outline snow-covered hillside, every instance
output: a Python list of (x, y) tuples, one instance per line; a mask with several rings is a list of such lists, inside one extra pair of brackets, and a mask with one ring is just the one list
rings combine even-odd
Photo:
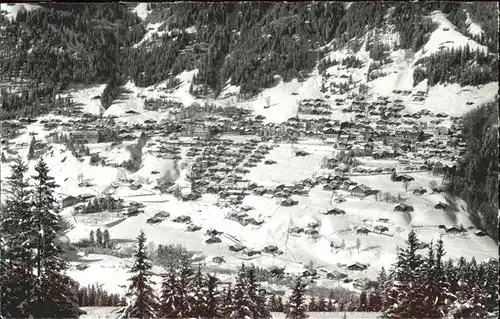
[(24, 3), (1, 3), (0, 6), (0, 11), (4, 11), (6, 12), (5, 16), (6, 18), (11, 20), (16, 19), (18, 12), (24, 10), (29, 11), (37, 9), (42, 7), (36, 4)]

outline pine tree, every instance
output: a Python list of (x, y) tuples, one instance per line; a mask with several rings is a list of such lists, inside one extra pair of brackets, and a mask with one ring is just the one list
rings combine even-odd
[(398, 253), (398, 259), (395, 265), (395, 268), (392, 274), (392, 284), (387, 297), (387, 301), (390, 306), (386, 310), (386, 315), (392, 316), (413, 317), (411, 316), (423, 317), (423, 301), (422, 290), (420, 281), (421, 273), (422, 258), (417, 252), (420, 246), (420, 243), (413, 229), (409, 234), (406, 243), (408, 247), (405, 249), (400, 249)]
[(363, 312), (367, 310), (368, 299), (366, 291), (363, 290), (360, 294), (359, 299), (359, 303), (357, 309), (357, 311)]
[(35, 151), (35, 147), (36, 141), (34, 135), (31, 140), (28, 152), (28, 160), (30, 160), (34, 159), (35, 155), (34, 153)]
[(176, 288), (177, 299), (176, 308), (178, 311), (178, 316), (182, 318), (184, 317), (191, 316), (194, 310), (194, 305), (193, 300), (191, 296), (193, 291), (193, 270), (191, 266), (191, 261), (186, 258), (182, 260), (178, 274)]
[(96, 243), (97, 247), (102, 247), (103, 245), (103, 237), (102, 232), (100, 228), (99, 227), (96, 231)]
[(136, 251), (134, 257), (134, 263), (130, 271), (130, 272), (134, 274), (130, 279), (131, 283), (128, 289), (126, 296), (128, 299), (128, 305), (123, 314), (122, 318), (156, 318), (158, 307), (158, 303), (152, 286), (154, 283), (150, 278), (151, 276), (150, 271), (152, 267), (152, 264), (146, 253), (146, 236), (142, 230), (137, 238)]
[(223, 315), (223, 317), (229, 317), (234, 310), (234, 306), (233, 291), (230, 283), (228, 287), (224, 292), (223, 290), (223, 302), (221, 307), (221, 311)]
[(252, 303), (250, 309), (253, 314), (254, 318), (270, 318), (270, 313), (265, 303), (265, 295), (262, 294), (266, 292), (264, 290), (260, 289), (260, 285), (257, 281), (255, 274), (256, 270), (253, 264), (247, 269), (247, 279), (248, 295)]
[(177, 316), (177, 312), (176, 307), (177, 302), (175, 301), (176, 293), (176, 274), (175, 270), (172, 266), (168, 273), (163, 275), (163, 279), (162, 283), (160, 299), (160, 312), (161, 316), (168, 318), (172, 318)]
[(220, 310), (219, 302), (220, 296), (217, 290), (217, 278), (213, 276), (208, 275), (207, 287), (206, 298), (206, 307), (205, 312), (203, 317), (208, 318), (221, 318), (222, 314)]
[(233, 310), (231, 314), (231, 318), (243, 318), (248, 317), (252, 318), (253, 314), (251, 310), (254, 304), (248, 294), (248, 287), (246, 277), (246, 270), (244, 264), (243, 264), (238, 272), (237, 278), (234, 290), (234, 301)]
[(203, 316), (207, 311), (207, 293), (206, 289), (207, 289), (204, 277), (201, 271), (201, 265), (199, 265), (196, 273), (193, 279), (193, 303), (192, 307), (193, 307), (192, 315), (198, 317)]
[(31, 231), (32, 240), (29, 247), (35, 250), (35, 273), (36, 277), (33, 289), (33, 296), (28, 302), (29, 312), (36, 317), (77, 317), (83, 312), (78, 307), (76, 298), (77, 284), (69, 277), (62, 272), (67, 269), (68, 265), (61, 257), (63, 250), (56, 241), (61, 227), (61, 220), (54, 195), (54, 190), (57, 185), (53, 182), (54, 178), (50, 176), (48, 166), (41, 158), (34, 169), (39, 174), (33, 177), (35, 182), (32, 215), (29, 221), (32, 226)]
[(32, 227), (29, 222), (31, 213), (30, 204), (30, 194), (28, 181), (25, 177), (27, 167), (18, 156), (11, 167), (12, 175), (7, 178), (8, 184), (8, 188), (3, 190), (7, 195), (5, 205), (0, 211), (0, 227), (2, 255), (0, 259), (1, 261), (2, 273), (0, 273), (2, 287), (0, 305), (1, 305), (0, 314), (6, 317), (20, 317), (25, 316), (26, 312), (19, 305), (29, 297), (28, 292), (34, 279), (32, 268), (34, 268), (33, 257), (28, 245), (31, 237), (30, 230)]
[(305, 298), (305, 284), (302, 283), (302, 277), (298, 277), (295, 282), (295, 285), (292, 294), (289, 299), (289, 305), (286, 310), (286, 318), (299, 319), (303, 319), (308, 317), (307, 312), (306, 314), (307, 308)]
[(316, 298), (315, 296), (312, 296), (308, 306), (308, 310), (311, 312), (315, 312), (317, 311), (317, 307)]
[(89, 239), (90, 245), (95, 246), (96, 243), (95, 242), (94, 232), (95, 231), (91, 230), (89, 235)]
[(110, 235), (108, 229), (105, 229), (103, 233), (102, 243), (102, 247), (105, 248), (111, 248), (111, 244)]

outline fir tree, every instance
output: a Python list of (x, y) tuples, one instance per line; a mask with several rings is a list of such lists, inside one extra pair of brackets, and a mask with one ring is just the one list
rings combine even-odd
[(176, 308), (178, 312), (178, 317), (183, 317), (192, 316), (194, 309), (194, 305), (193, 300), (191, 295), (193, 291), (193, 271), (191, 265), (191, 261), (188, 259), (183, 259), (179, 270), (178, 275), (176, 286), (176, 290), (177, 298)]
[(100, 228), (99, 227), (96, 231), (96, 243), (97, 247), (102, 247), (103, 243), (103, 237), (102, 232)]
[(92, 246), (95, 246), (96, 243), (95, 242), (94, 232), (95, 231), (91, 230), (89, 236), (89, 241)]
[(175, 270), (172, 266), (168, 273), (164, 274), (162, 283), (160, 301), (160, 312), (161, 316), (168, 318), (172, 318), (177, 316), (176, 306), (177, 302), (175, 301), (176, 293), (176, 275)]
[(213, 276), (208, 275), (207, 287), (206, 298), (206, 307), (204, 315), (205, 318), (221, 318), (222, 316), (220, 309), (219, 302), (220, 296), (217, 290), (217, 278)]
[(309, 303), (308, 310), (311, 312), (316, 312), (317, 310), (316, 297), (314, 296), (312, 296), (310, 301)]
[(130, 279), (131, 283), (128, 289), (126, 296), (128, 299), (128, 305), (123, 314), (123, 318), (155, 318), (157, 314), (158, 304), (152, 285), (155, 283), (150, 278), (151, 276), (150, 271), (152, 267), (151, 261), (146, 254), (146, 238), (144, 233), (142, 230), (137, 238), (136, 251), (134, 257), (134, 263), (130, 271), (130, 272), (134, 274)]
[(221, 308), (222, 313), (224, 317), (229, 317), (234, 310), (234, 306), (233, 293), (232, 288), (230, 283), (228, 287), (223, 293), (223, 304)]
[(412, 316), (422, 317), (423, 307), (423, 292), (421, 288), (420, 280), (422, 260), (421, 256), (417, 252), (420, 246), (420, 243), (413, 229), (409, 234), (406, 243), (408, 247), (405, 249), (400, 249), (398, 253), (398, 258), (392, 276), (393, 283), (390, 289), (387, 297), (389, 306), (386, 310), (387, 315), (391, 316), (414, 317)]
[(244, 263), (239, 270), (238, 273), (234, 290), (234, 308), (231, 314), (231, 318), (243, 318), (248, 317), (252, 318), (253, 314), (251, 310), (253, 307), (253, 302), (248, 294), (248, 287), (246, 277), (246, 271)]
[(56, 240), (61, 227), (61, 220), (54, 195), (54, 190), (57, 185), (53, 182), (54, 178), (50, 176), (47, 164), (40, 158), (35, 168), (37, 175), (33, 177), (35, 182), (32, 215), (29, 221), (32, 226), (30, 248), (35, 250), (35, 273), (36, 277), (32, 291), (32, 298), (27, 302), (30, 314), (35, 317), (78, 317), (82, 312), (78, 307), (76, 298), (77, 284), (63, 272), (69, 265), (60, 257), (63, 251), (59, 244)]
[(360, 294), (359, 299), (359, 304), (357, 308), (357, 311), (363, 312), (367, 310), (368, 300), (367, 294), (366, 291), (362, 291)]
[(1, 258), (2, 273), (0, 273), (2, 280), (2, 284), (0, 306), (1, 304), (0, 314), (6, 317), (20, 317), (25, 316), (26, 312), (19, 306), (28, 296), (28, 292), (34, 279), (32, 270), (34, 266), (33, 262), (34, 258), (28, 247), (31, 237), (30, 230), (32, 226), (29, 222), (31, 213), (30, 210), (30, 198), (29, 183), (25, 176), (27, 167), (18, 156), (11, 167), (11, 176), (7, 177), (8, 188), (3, 190), (7, 195), (5, 205), (0, 211), (0, 227), (2, 255)]
[(204, 277), (201, 271), (201, 265), (199, 265), (196, 273), (193, 279), (193, 310), (192, 312), (194, 316), (199, 317), (204, 315), (207, 311), (207, 293), (206, 289), (207, 289)]
[(110, 235), (108, 229), (105, 229), (102, 236), (103, 236), (102, 241), (102, 247), (105, 248), (111, 248), (111, 242)]
[(28, 152), (28, 160), (30, 160), (34, 159), (35, 155), (34, 153), (35, 151), (35, 147), (36, 141), (34, 135), (31, 140)]
[(305, 298), (305, 284), (302, 283), (302, 277), (298, 277), (295, 282), (295, 285), (292, 294), (289, 299), (289, 304), (286, 310), (286, 318), (299, 319), (307, 318), (308, 316), (306, 312), (307, 308)]
[(250, 309), (254, 316), (254, 318), (270, 318), (270, 313), (265, 303), (265, 296), (262, 294), (266, 292), (260, 288), (260, 284), (257, 281), (255, 274), (256, 269), (253, 264), (247, 269), (247, 279), (248, 295), (251, 301), (252, 301), (252, 305)]

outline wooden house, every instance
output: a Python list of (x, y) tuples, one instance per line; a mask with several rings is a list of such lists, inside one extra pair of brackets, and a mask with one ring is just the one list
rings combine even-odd
[(404, 203), (400, 203), (402, 204), (398, 204), (394, 209), (394, 211), (407, 212), (415, 211), (413, 207), (408, 205)]
[(351, 194), (352, 196), (363, 197), (367, 196), (371, 194), (372, 190), (371, 188), (365, 185), (357, 185), (351, 190)]

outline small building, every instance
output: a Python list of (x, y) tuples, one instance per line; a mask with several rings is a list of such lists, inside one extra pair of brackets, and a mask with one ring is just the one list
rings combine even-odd
[(427, 191), (427, 190), (423, 188), (418, 188), (414, 190), (413, 189), (413, 194), (416, 195), (422, 195), (428, 192)]
[(367, 265), (357, 262), (354, 263), (348, 266), (347, 267), (348, 270), (357, 271), (362, 271), (368, 268)]
[(72, 206), (81, 202), (81, 198), (77, 197), (75, 197), (70, 195), (62, 199), (62, 208), (63, 208), (67, 207)]
[(383, 232), (389, 231), (389, 228), (386, 226), (377, 225), (375, 228), (375, 230), (382, 233)]
[(402, 204), (398, 204), (394, 209), (394, 211), (406, 212), (410, 212), (414, 211), (414, 209), (413, 207), (408, 205), (404, 203), (400, 203)]
[(366, 228), (362, 227), (362, 228), (357, 229), (356, 233), (358, 234), (362, 234), (367, 235), (369, 233), (371, 233), (369, 232), (371, 231)]
[(400, 174), (402, 175), (397, 175), (394, 180), (394, 181), (399, 182), (403, 182), (407, 181), (407, 182), (415, 180), (414, 179), (413, 177), (406, 174)]
[(352, 196), (363, 197), (370, 195), (372, 193), (372, 189), (369, 187), (365, 185), (357, 185), (351, 190), (351, 194)]

